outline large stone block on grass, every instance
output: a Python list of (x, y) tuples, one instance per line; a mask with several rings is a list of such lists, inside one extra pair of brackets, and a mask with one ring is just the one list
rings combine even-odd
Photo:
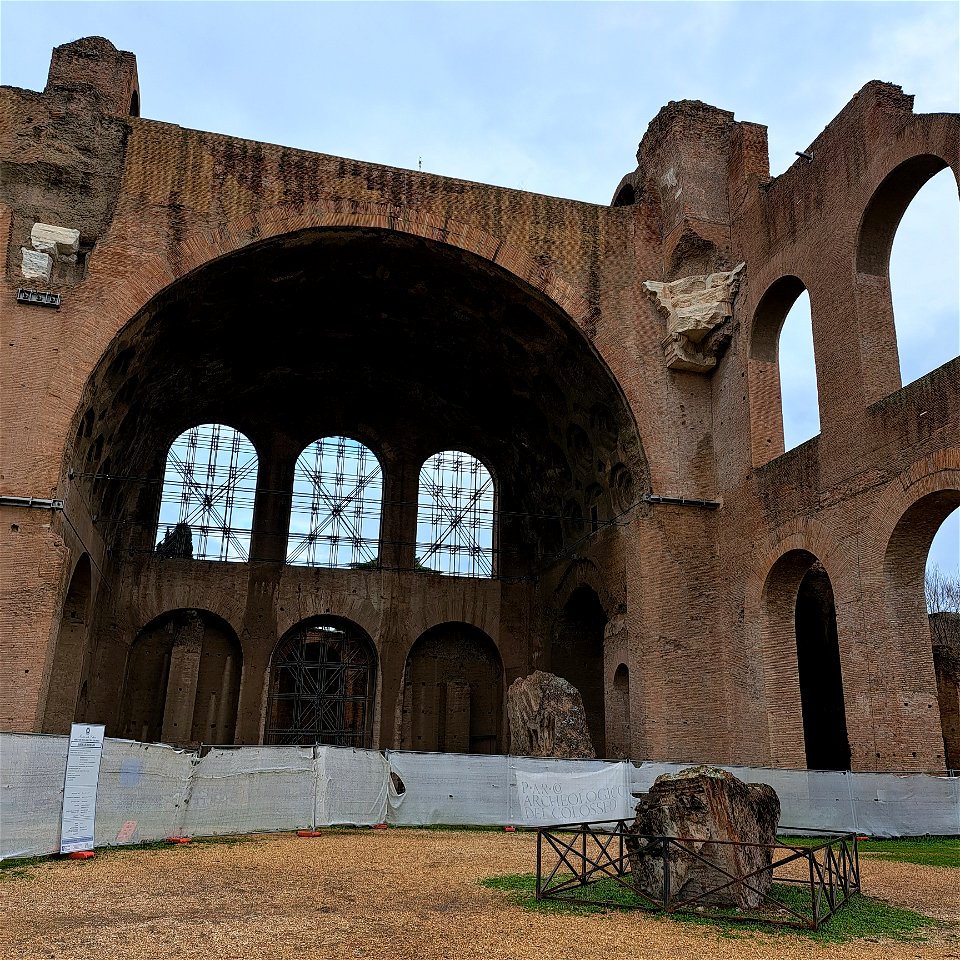
[[(758, 907), (772, 882), (772, 858), (781, 806), (775, 790), (766, 784), (746, 784), (727, 772), (710, 766), (698, 766), (672, 774), (661, 775), (639, 802), (627, 844), (633, 878), (638, 888), (657, 901), (663, 900), (666, 868), (669, 872), (671, 902), (683, 901), (695, 906)], [(663, 842), (655, 838), (666, 836), (679, 840), (668, 845), (665, 865)]]

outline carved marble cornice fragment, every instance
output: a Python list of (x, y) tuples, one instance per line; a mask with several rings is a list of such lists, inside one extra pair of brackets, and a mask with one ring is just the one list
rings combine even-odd
[(714, 368), (719, 357), (731, 339), (730, 321), (733, 314), (733, 304), (745, 265), (741, 263), (731, 271), (683, 278), (666, 283), (648, 281), (643, 285), (655, 300), (658, 308), (666, 320), (666, 336), (662, 341), (668, 368), (705, 373)]

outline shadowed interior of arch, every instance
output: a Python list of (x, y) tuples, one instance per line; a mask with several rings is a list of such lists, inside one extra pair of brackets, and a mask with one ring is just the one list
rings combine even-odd
[(590, 586), (582, 585), (575, 589), (564, 605), (555, 631), (550, 654), (550, 671), (572, 683), (581, 694), (591, 738), (597, 757), (606, 757), (606, 733), (604, 691), (604, 631), (608, 618), (597, 594)]
[(408, 654), (404, 673), (399, 742), (402, 748), (429, 751), (494, 754), (503, 752), (503, 666), (497, 646), (482, 630), (465, 623), (447, 623), (431, 628), (418, 639)]
[(119, 735), (148, 742), (178, 743), (184, 745), (234, 743), (242, 659), (240, 644), (232, 628), (220, 618), (205, 610), (181, 609), (162, 614), (140, 630), (129, 650), (120, 706)]

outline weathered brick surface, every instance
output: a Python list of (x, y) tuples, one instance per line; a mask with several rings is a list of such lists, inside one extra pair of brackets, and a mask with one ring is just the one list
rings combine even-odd
[[(260, 739), (271, 654), (282, 634), (307, 617), (329, 614), (354, 620), (373, 638), (378, 656), (374, 743), (391, 745), (400, 729), (406, 656), (423, 633), (444, 622), (477, 626), (498, 645), (505, 685), (548, 662), (565, 602), (584, 583), (596, 592), (607, 620), (603, 677), (612, 716), (622, 717), (627, 674), (631, 752), (640, 757), (804, 765), (805, 759), (793, 611), (800, 580), (815, 560), (824, 566), (834, 591), (847, 724), (854, 768), (938, 769), (944, 762), (930, 640), (922, 600), (922, 563), (937, 525), (960, 500), (960, 359), (900, 390), (886, 257), (898, 217), (925, 178), (946, 164), (960, 175), (960, 123), (954, 115), (914, 115), (911, 98), (887, 83), (866, 85), (785, 174), (769, 180), (765, 129), (698, 102), (669, 103), (653, 121), (616, 196), (631, 187), (634, 203), (604, 207), (200, 132), (126, 115), (137, 81), (133, 57), (90, 39), (57, 49), (45, 93), (0, 88), (0, 207), (3, 418), (0, 427), (0, 495), (66, 498), (62, 514), (3, 506), (0, 528), (0, 729), (41, 729), (48, 701), (116, 725), (130, 646), (144, 626), (176, 609), (208, 610), (234, 631), (243, 655), (236, 739)], [(179, 432), (201, 421), (228, 423), (247, 433), (261, 457), (252, 561), (243, 565), (160, 559), (152, 554), (164, 452)], [(304, 443), (339, 431), (374, 448), (385, 470), (382, 571), (336, 571), (285, 567), (286, 514), (293, 464)], [(498, 482), (501, 578), (487, 581), (413, 574), (418, 469), (425, 458), (441, 449), (462, 448), (486, 461)], [(711, 375), (666, 370), (663, 323), (642, 283), (734, 267), (746, 262), (730, 343)], [(803, 287), (811, 298), (822, 433), (784, 455), (776, 351), (779, 324)], [(81, 260), (57, 267), (50, 287), (64, 296), (60, 311), (15, 305), (20, 253), (36, 220), (81, 230)], [(70, 574), (85, 551), (91, 557), (93, 586), (80, 689), (48, 696)], [(719, 509), (643, 502), (646, 493), (721, 502)]]

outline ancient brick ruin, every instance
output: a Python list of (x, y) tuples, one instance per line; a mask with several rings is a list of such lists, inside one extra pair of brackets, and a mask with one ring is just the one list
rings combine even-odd
[[(927, 551), (940, 521), (960, 503), (960, 358), (901, 389), (887, 262), (899, 219), (922, 184), (947, 165), (960, 176), (960, 118), (912, 113), (912, 98), (888, 83), (867, 83), (786, 173), (770, 178), (765, 128), (699, 102), (670, 102), (654, 119), (607, 207), (221, 136), (142, 118), (135, 57), (93, 37), (55, 49), (45, 91), (0, 90), (3, 406), (0, 478), (0, 730), (64, 732), (75, 718), (107, 723), (107, 734), (185, 743), (322, 742), (478, 752), (507, 750), (505, 690), (537, 668), (568, 678), (581, 693), (598, 756), (927, 771), (960, 761), (946, 756), (922, 581)], [(784, 454), (777, 343), (785, 316), (803, 289), (811, 296), (822, 433)]]

